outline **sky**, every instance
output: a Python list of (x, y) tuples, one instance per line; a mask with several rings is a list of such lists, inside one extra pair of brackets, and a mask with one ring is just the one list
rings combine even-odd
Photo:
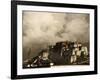
[[(88, 42), (89, 42), (89, 14), (75, 13), (62, 13), (46, 12), (41, 12), (27, 11), (23, 11), (23, 16), (22, 14), (23, 20), (23, 26), (22, 24), (23, 30), (23, 42), (24, 56), (26, 56), (26, 54), (32, 56), (37, 53), (38, 53), (38, 51), (42, 49), (47, 47), (49, 45), (54, 45), (58, 42), (63, 41), (67, 41), (65, 40), (71, 41)], [(31, 47), (31, 50), (32, 48), (31, 52), (29, 52)], [(28, 52), (30, 53), (32, 54), (28, 54)]]

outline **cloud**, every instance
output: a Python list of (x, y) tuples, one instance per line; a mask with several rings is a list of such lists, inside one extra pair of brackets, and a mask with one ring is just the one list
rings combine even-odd
[(69, 40), (70, 41), (77, 41), (77, 40), (81, 42), (88, 42), (89, 40), (89, 14), (85, 14), (71, 13), (60, 13), (44, 12), (36, 12), (28, 11), (24, 11), (23, 14), (23, 47), (30, 47), (30, 45), (33, 49), (34, 47), (34, 51), (38, 49), (38, 48), (40, 49), (44, 48), (49, 45), (54, 45), (56, 42)]

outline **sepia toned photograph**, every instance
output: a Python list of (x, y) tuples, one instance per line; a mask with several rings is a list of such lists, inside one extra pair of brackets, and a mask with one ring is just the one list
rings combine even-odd
[(89, 14), (81, 13), (67, 13), (47, 12), (26, 11), (25, 11), (23, 11), (22, 14), (22, 38), (23, 56), (23, 68), (39, 68), (44, 67), (61, 66), (65, 66), (82, 65), (89, 65), (90, 63), (89, 57), (90, 55), (89, 47), (90, 39), (90, 24), (90, 19)]
[(97, 6), (95, 5), (86, 5), (72, 4), (56, 3), (52, 3), (28, 1), (12, 1), (11, 4), (11, 78), (14, 79), (38, 78), (49, 77), (67, 76), (82, 75), (97, 74)]

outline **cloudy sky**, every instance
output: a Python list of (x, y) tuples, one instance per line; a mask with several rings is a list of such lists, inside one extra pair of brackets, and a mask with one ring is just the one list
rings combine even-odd
[(33, 50), (33, 53), (37, 53), (35, 51), (39, 49), (44, 48), (48, 45), (54, 45), (56, 42), (70, 40), (68, 41), (73, 41), (88, 42), (89, 40), (89, 14), (85, 14), (71, 13), (60, 13), (44, 12), (39, 12), (27, 11), (23, 11), (23, 47), (26, 48), (31, 46)]

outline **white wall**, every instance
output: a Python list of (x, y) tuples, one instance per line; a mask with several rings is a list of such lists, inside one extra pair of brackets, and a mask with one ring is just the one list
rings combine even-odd
[[(10, 40), (11, 36), (10, 35), (11, 29), (10, 22), (11, 24), (10, 20), (11, 22), (10, 18), (11, 18), (10, 14), (11, 16), (10, 11), (10, 0), (0, 0), (0, 80), (8, 80), (8, 79), (10, 80), (10, 64), (11, 66), (10, 61), (11, 57), (10, 56), (11, 52), (9, 51), (11, 51), (10, 49), (11, 45), (10, 47), (11, 42), (10, 44), (11, 38)], [(35, 80), (52, 80), (50, 79), (55, 80), (99, 80), (100, 78), (100, 74), (96, 75), (92, 75), (78, 76), (60, 77), (52, 78), (48, 78), (34, 79)], [(99, 6), (100, 0), (40, 0), (41, 1), (47, 1), (51, 2), (49, 1), (59, 2), (66, 3), (64, 2), (69, 3), (84, 4), (97, 4), (99, 8), (98, 14), (100, 14), (100, 4)], [(98, 54), (98, 60), (99, 62), (100, 60), (100, 54)], [(99, 52), (97, 53), (100, 53), (100, 46), (99, 44), (98, 47), (99, 48), (98, 50)], [(100, 61), (99, 63), (98, 61), (98, 67), (100, 67)], [(98, 16), (99, 20), (97, 21), (100, 21), (100, 15)], [(98, 41), (100, 41), (100, 37), (99, 36)], [(98, 23), (98, 26), (100, 26), (100, 23)], [(98, 27), (98, 30), (100, 30), (100, 27)], [(98, 34), (100, 34), (100, 31), (98, 31)], [(100, 72), (100, 68), (99, 69), (99, 74)], [(100, 42), (97, 43), (100, 44)], [(39, 0), (35, 0), (38, 1), (39, 1)]]

